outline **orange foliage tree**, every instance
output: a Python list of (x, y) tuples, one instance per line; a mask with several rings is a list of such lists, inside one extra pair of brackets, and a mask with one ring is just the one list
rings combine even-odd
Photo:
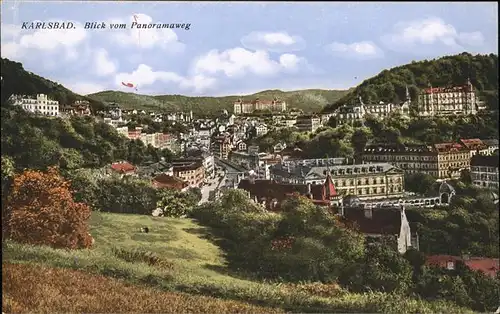
[(91, 214), (90, 208), (83, 203), (78, 203), (74, 201), (69, 182), (60, 175), (58, 169), (53, 167), (44, 172), (33, 170), (26, 170), (22, 173), (14, 176), (11, 192), (7, 199), (7, 209), (9, 213), (7, 224), (8, 236), (15, 241), (25, 243), (39, 245), (48, 245), (55, 248), (63, 248), (74, 249), (91, 247), (92, 238), (88, 232), (88, 220)]

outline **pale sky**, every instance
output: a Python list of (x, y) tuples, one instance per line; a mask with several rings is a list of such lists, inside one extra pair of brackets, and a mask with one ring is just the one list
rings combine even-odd
[[(86, 94), (104, 90), (135, 91), (121, 85), (121, 81), (138, 85), (138, 94), (224, 95), (247, 94), (268, 89), (296, 90), (310, 88), (333, 89), (347, 89), (388, 68), (419, 60), (463, 52), (478, 53), (498, 53), (498, 4), (494, 2), (409, 3), (371, 2), (362, 3), (294, 2), (286, 3), (136, 2), (86, 2), (68, 1), (63, 2), (2, 0), (1, 51), (2, 57), (21, 62), (27, 70), (60, 83), (78, 93)], [(85, 22), (125, 22), (129, 25), (135, 18), (140, 23), (191, 23), (190, 29), (138, 29), (91, 30), (82, 28)], [(22, 30), (22, 21), (72, 21), (77, 28), (69, 30)]]

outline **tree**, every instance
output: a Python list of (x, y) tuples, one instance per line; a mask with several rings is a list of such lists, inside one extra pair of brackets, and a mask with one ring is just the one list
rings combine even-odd
[(405, 182), (405, 190), (417, 193), (421, 195), (425, 195), (430, 189), (436, 181), (435, 178), (430, 175), (423, 173), (415, 173), (413, 174), (406, 174), (404, 178)]
[(161, 189), (158, 194), (157, 208), (160, 208), (162, 211), (162, 216), (169, 217), (175, 217), (177, 218), (188, 215), (196, 204), (192, 196), (187, 193), (172, 189)]
[(14, 176), (12, 190), (7, 199), (7, 209), (9, 216), (6, 225), (8, 230), (7, 234), (12, 239), (19, 242), (38, 245), (47, 245), (57, 248), (66, 248), (73, 249), (90, 247), (92, 239), (88, 232), (88, 220), (91, 214), (90, 208), (86, 204), (74, 202), (70, 187), (70, 183), (61, 177), (57, 168), (52, 167), (46, 172), (27, 170), (20, 174)]
[(196, 204), (201, 201), (202, 197), (202, 193), (200, 188), (196, 187), (192, 187), (187, 191), (188, 195), (188, 196), (191, 200), (193, 204)]
[(9, 157), (5, 156), (1, 156), (1, 163), (2, 197), (2, 231), (5, 232), (7, 228), (5, 222), (7, 222), (9, 217), (6, 204), (7, 197), (10, 193), (10, 189), (15, 172), (15, 166), (13, 160)]
[(155, 208), (158, 198), (156, 189), (152, 187), (150, 181), (131, 177), (125, 180), (115, 177), (99, 179), (98, 182), (99, 189), (96, 191), (98, 203), (97, 208), (102, 211), (120, 213), (128, 213), (150, 215)]
[(361, 163), (362, 158), (365, 147), (369, 140), (371, 135), (369, 129), (365, 128), (359, 128), (354, 132), (351, 138), (351, 142), (354, 152), (354, 156), (356, 164), (357, 163)]

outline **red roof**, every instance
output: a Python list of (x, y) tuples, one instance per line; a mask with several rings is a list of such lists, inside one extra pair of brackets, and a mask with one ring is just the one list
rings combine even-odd
[(127, 162), (121, 162), (117, 163), (113, 163), (111, 166), (111, 169), (115, 171), (120, 173), (124, 173), (135, 172), (136, 168), (136, 167), (131, 164)]
[(453, 262), (462, 261), (471, 269), (476, 271), (480, 271), (489, 276), (494, 277), (496, 276), (496, 272), (499, 271), (499, 259), (478, 257), (471, 257), (465, 261), (462, 257), (447, 255), (434, 255), (430, 256), (427, 256), (426, 265), (433, 265), (446, 268), (448, 262)]
[(173, 188), (181, 190), (182, 189), (188, 186), (188, 183), (177, 177), (171, 176), (164, 173), (157, 176), (153, 179), (153, 185), (158, 188)]
[(325, 194), (325, 198), (323, 199), (329, 199), (333, 197), (337, 196), (337, 193), (330, 175), (329, 173), (326, 178), (326, 180), (324, 184), (325, 190), (324, 188)]
[(458, 92), (466, 92), (470, 91), (468, 86), (466, 85), (462, 86), (459, 86), (443, 88), (443, 87), (428, 88), (423, 91), (426, 94), (435, 93), (439, 93)]
[(485, 148), (487, 147), (480, 139), (474, 138), (476, 139), (460, 139), (460, 141), (463, 145), (469, 149), (472, 149)]
[(464, 150), (465, 148), (464, 146), (458, 143), (437, 143), (439, 144), (434, 144), (435, 149), (440, 152), (457, 151)]
[(238, 188), (246, 191), (250, 193), (251, 198), (256, 197), (258, 201), (266, 200), (266, 203), (270, 203), (270, 201), (275, 200), (279, 203), (295, 193), (305, 196), (311, 197), (314, 203), (328, 205), (330, 204), (329, 199), (325, 199), (324, 185), (310, 185), (310, 196), (308, 190), (308, 186), (304, 184), (284, 184), (278, 183), (272, 180), (266, 180), (258, 179), (254, 180), (244, 179), (239, 182)]

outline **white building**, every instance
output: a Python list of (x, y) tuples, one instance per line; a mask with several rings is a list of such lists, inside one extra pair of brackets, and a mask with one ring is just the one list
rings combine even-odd
[(365, 104), (360, 96), (359, 98), (359, 102), (357, 103), (340, 107), (336, 113), (337, 124), (354, 124), (354, 122), (363, 122), (368, 115), (370, 115), (380, 119), (386, 118), (390, 114), (394, 112), (399, 112), (404, 117), (409, 117), (411, 100), (408, 88), (406, 88), (406, 100), (400, 104), (385, 103), (381, 101), (377, 104)]
[(108, 124), (114, 127), (116, 127), (115, 128), (128, 123), (129, 121), (122, 118), (123, 117), (115, 118), (114, 118), (107, 117), (103, 118), (104, 123)]
[(48, 99), (47, 95), (43, 94), (37, 94), (35, 98), (31, 98), (26, 96), (12, 95), (9, 100), (13, 105), (20, 106), (26, 111), (34, 113), (42, 114), (48, 116), (59, 116), (59, 102), (57, 101)]
[(297, 122), (297, 121), (296, 117), (287, 117), (284, 121), (285, 126), (288, 127), (294, 127)]
[(258, 136), (262, 136), (268, 133), (268, 129), (266, 125), (264, 124), (259, 124), (255, 126), (256, 131), (256, 135)]
[(433, 88), (432, 86), (422, 91), (418, 97), (418, 116), (442, 116), (459, 115), (476, 114), (479, 107), (482, 107), (475, 90), (469, 79), (468, 78), (466, 86), (455, 86), (447, 88)]
[(206, 153), (205, 153), (202, 155), (203, 159), (203, 163), (202, 161), (203, 166), (205, 169), (205, 177), (207, 177), (211, 178), (215, 177), (216, 172), (215, 171), (215, 163), (214, 156), (210, 154)]
[(128, 137), (128, 126), (124, 126), (122, 127), (117, 127), (116, 129), (118, 133), (126, 137)]
[(490, 156), (476, 155), (471, 158), (471, 180), (473, 184), (479, 187), (484, 188), (489, 188), (498, 190), (499, 186), (499, 161), (498, 156)]

